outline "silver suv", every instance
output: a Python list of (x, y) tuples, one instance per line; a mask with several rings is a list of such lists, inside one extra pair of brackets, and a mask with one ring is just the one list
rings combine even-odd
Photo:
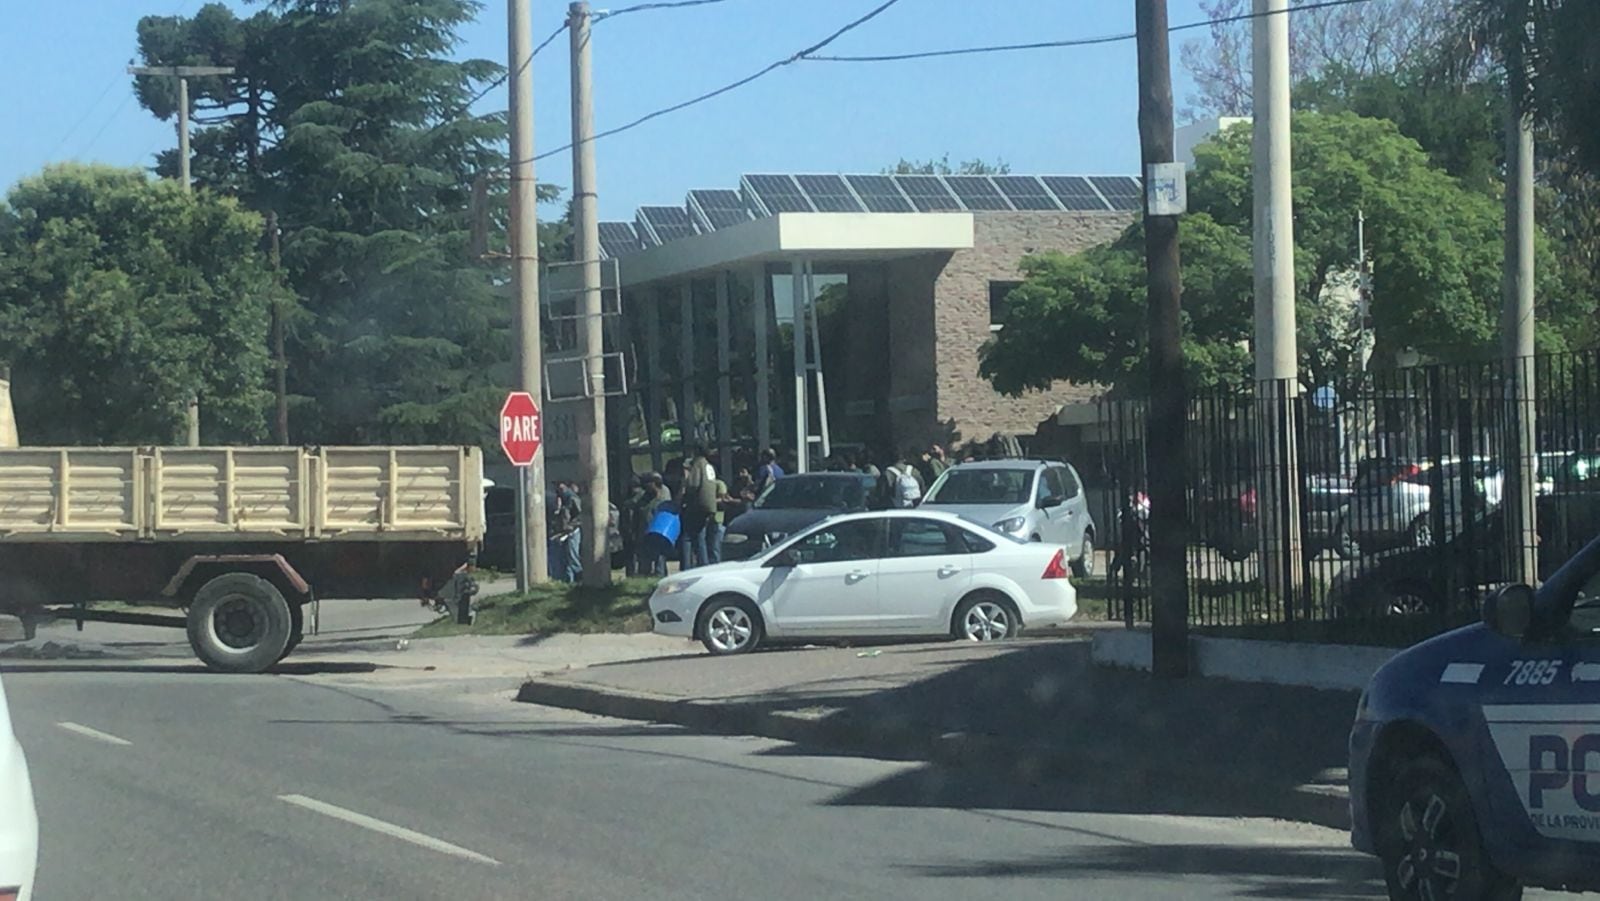
[[(1433, 535), (1432, 501), (1433, 462), (1373, 459), (1360, 463), (1354, 483), (1349, 520), (1351, 534), (1364, 552), (1400, 545), (1423, 547), (1448, 536)], [(1498, 464), (1483, 457), (1446, 457), (1439, 461), (1443, 515), (1447, 534), (1458, 533), (1466, 519), (1494, 510), (1501, 504), (1504, 476)], [(1469, 488), (1463, 493), (1463, 478)]]
[(954, 466), (941, 475), (925, 493), (921, 506), (945, 510), (1019, 538), (1067, 547), (1074, 576), (1081, 578), (1093, 575), (1095, 525), (1089, 513), (1080, 477), (1069, 463), (1040, 460), (1008, 459), (965, 463)]

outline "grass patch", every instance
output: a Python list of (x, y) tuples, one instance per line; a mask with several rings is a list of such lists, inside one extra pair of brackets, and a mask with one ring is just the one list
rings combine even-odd
[(561, 633), (635, 633), (651, 631), (651, 623), (646, 603), (657, 582), (653, 579), (625, 579), (603, 589), (558, 583), (536, 586), (527, 592), (497, 595), (475, 601), (476, 620), (472, 625), (461, 625), (448, 618), (442, 618), (420, 628), (414, 635), (418, 638), (468, 634), (485, 635), (545, 635)]

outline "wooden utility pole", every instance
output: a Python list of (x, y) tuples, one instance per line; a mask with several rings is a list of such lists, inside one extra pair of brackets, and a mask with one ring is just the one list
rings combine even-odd
[[(126, 72), (138, 76), (159, 76), (176, 78), (178, 83), (177, 126), (179, 165), (179, 180), (185, 192), (192, 191), (190, 147), (188, 77), (231, 75), (236, 70), (232, 67), (210, 66), (169, 66), (163, 67), (129, 66)], [(189, 398), (186, 406), (187, 432), (187, 444), (192, 447), (200, 445), (200, 420), (198, 391)]]
[[(542, 353), (539, 311), (537, 226), (532, 79), (532, 39), (529, 0), (508, 0), (509, 60), (509, 121), (511, 166), (510, 227), (513, 290), (516, 300), (518, 387), (536, 399), (542, 399)], [(520, 512), (526, 524), (526, 541), (520, 550), (528, 565), (518, 568), (518, 589), (525, 592), (529, 585), (548, 582), (547, 526), (545, 516), (544, 454), (541, 447), (529, 466), (519, 468), (522, 501)]]
[[(1151, 397), (1150, 415), (1146, 419), (1146, 462), (1150, 499), (1150, 555), (1152, 607), (1152, 669), (1159, 676), (1182, 678), (1188, 674), (1188, 595), (1185, 550), (1187, 540), (1185, 436), (1187, 409), (1181, 341), (1181, 282), (1178, 217), (1150, 213), (1147, 190), (1145, 229)], [(1136, 16), (1141, 154), (1147, 181), (1153, 164), (1173, 162), (1175, 145), (1166, 0), (1136, 0)]]
[(584, 350), (585, 396), (579, 418), (579, 457), (585, 478), (587, 503), (583, 509), (582, 540), (583, 582), (595, 588), (611, 585), (611, 568), (608, 541), (610, 499), (606, 425), (606, 388), (604, 346), (604, 312), (597, 211), (589, 4), (580, 0), (569, 5), (568, 29), (571, 45), (571, 97), (573, 169), (574, 249), (581, 275), (580, 338)]

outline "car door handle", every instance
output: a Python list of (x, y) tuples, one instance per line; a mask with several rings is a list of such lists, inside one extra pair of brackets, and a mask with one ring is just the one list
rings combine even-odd
[(946, 565), (940, 567), (936, 574), (941, 577), (949, 577), (957, 574), (962, 570), (958, 567)]
[(860, 570), (855, 570), (848, 573), (845, 578), (847, 584), (853, 584), (861, 581), (865, 579), (869, 576), (868, 572)]

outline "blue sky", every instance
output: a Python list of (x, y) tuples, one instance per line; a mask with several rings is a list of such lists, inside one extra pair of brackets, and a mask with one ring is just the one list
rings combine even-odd
[[(680, 203), (690, 188), (736, 187), (741, 172), (877, 171), (901, 157), (1003, 158), (1018, 172), (1136, 174), (1138, 167), (1134, 46), (1128, 43), (872, 65), (799, 63), (721, 97), (597, 144), (600, 205), (603, 217), (629, 219), (638, 204)], [(8, 186), (49, 162), (71, 159), (149, 166), (155, 151), (175, 145), (172, 124), (156, 121), (136, 103), (124, 68), (135, 53), (135, 22), (147, 14), (191, 14), (203, 0), (49, 0), (8, 4), (8, 26), (0, 35), (0, 112), (9, 126), (0, 145), (0, 186)], [(596, 122), (601, 130), (739, 78), (816, 41), (876, 5), (879, 0), (732, 0), (703, 7), (626, 15), (596, 25), (594, 36)], [(1133, 30), (1133, 0), (904, 0), (829, 47), (836, 53), (876, 53), (1093, 36)], [(535, 62), (536, 142), (541, 150), (561, 146), (570, 132), (565, 38), (555, 41)], [(506, 60), (505, 2), (491, 0), (462, 34), (461, 56)], [(536, 41), (548, 34), (565, 14), (566, 0), (532, 0)], [(564, 154), (540, 163), (539, 180), (570, 185), (570, 157)], [(1173, 25), (1202, 19), (1197, 0), (1169, 0)], [(1204, 31), (1173, 36), (1175, 92), (1180, 106), (1190, 87), (1176, 57), (1180, 41)], [(478, 109), (504, 108), (504, 89), (486, 95)], [(596, 9), (627, 6), (632, 0), (593, 3)], [(227, 0), (237, 10), (251, 5)]]

